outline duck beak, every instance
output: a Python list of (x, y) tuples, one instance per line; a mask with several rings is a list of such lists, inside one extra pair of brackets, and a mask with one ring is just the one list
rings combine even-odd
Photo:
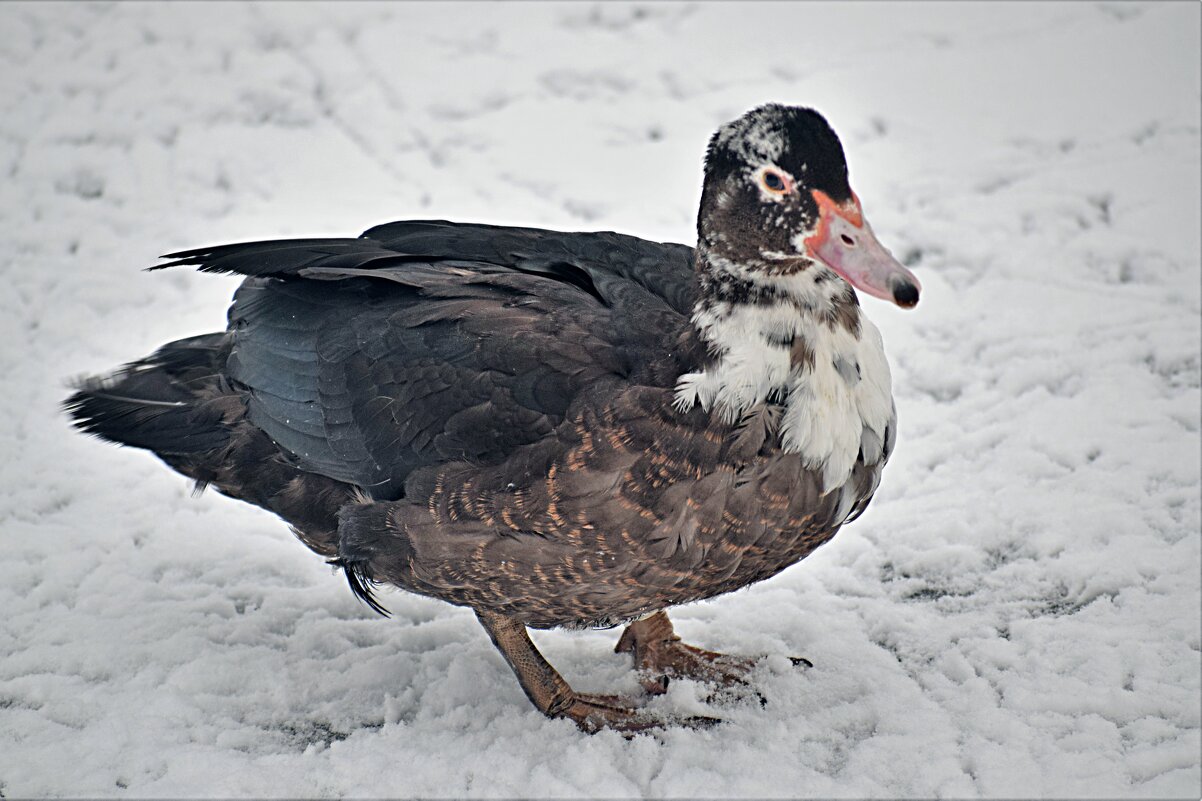
[(863, 215), (858, 197), (852, 192), (852, 199), (840, 206), (822, 191), (813, 190), (812, 195), (817, 203), (820, 214), (818, 226), (812, 235), (804, 239), (806, 254), (829, 267), (854, 287), (870, 295), (893, 302), (903, 308), (912, 308), (918, 303), (921, 286), (917, 278), (881, 245)]

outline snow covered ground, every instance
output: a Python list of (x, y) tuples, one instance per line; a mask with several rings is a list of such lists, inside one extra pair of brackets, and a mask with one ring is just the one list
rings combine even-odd
[[(1200, 727), (1200, 104), (1198, 4), (995, 4), (303, 5), (0, 4), (0, 375), (0, 792), (5, 796), (955, 796), (1200, 796)], [(272, 516), (214, 494), (191, 498), (188, 483), (145, 453), (105, 446), (72, 432), (58, 408), (69, 377), (106, 371), (171, 339), (221, 328), (235, 280), (186, 272), (141, 273), (161, 253), (190, 246), (293, 235), (351, 235), (387, 219), (433, 217), (628, 233), (691, 243), (703, 147), (715, 126), (766, 100), (817, 106), (843, 136), (854, 185), (881, 239), (918, 272), (926, 292), (913, 313), (867, 299), (892, 361), (902, 437), (873, 507), (817, 554), (769, 582), (675, 613), (685, 640), (728, 652), (808, 655), (816, 667), (796, 673), (778, 656), (763, 663), (756, 685), (766, 699), (706, 703), (704, 687), (679, 681), (655, 707), (723, 716), (722, 726), (636, 737), (587, 736), (535, 712), (470, 612), (402, 593), (384, 594), (394, 620), (377, 619)], [(578, 690), (635, 691), (626, 657), (611, 653), (616, 632), (544, 633), (534, 638)]]

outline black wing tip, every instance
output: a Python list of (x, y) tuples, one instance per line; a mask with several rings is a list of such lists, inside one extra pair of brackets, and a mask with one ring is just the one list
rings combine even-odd
[(381, 605), (374, 595), (373, 590), (379, 583), (367, 576), (360, 562), (339, 557), (329, 560), (328, 564), (343, 570), (351, 590), (356, 597), (376, 613), (386, 618), (392, 617), (390, 612)]
[(145, 268), (146, 272), (153, 272), (175, 267), (188, 266), (196, 267), (199, 272), (217, 274), (240, 274), (237, 270), (223, 267), (212, 264), (209, 260), (216, 256), (214, 247), (201, 250), (189, 251), (161, 255), (159, 259), (169, 259), (170, 261)]
[(183, 266), (194, 267), (202, 273), (264, 277), (295, 277), (303, 274), (305, 268), (332, 261), (337, 262), (353, 261), (355, 265), (384, 256), (392, 257), (400, 256), (377, 243), (360, 238), (323, 237), (249, 241), (209, 246), (172, 252), (158, 257), (168, 262), (148, 267), (148, 272)]
[(224, 246), (208, 246), (200, 248), (195, 248), (171, 252), (158, 256), (158, 260), (170, 260), (165, 263), (159, 264), (146, 268), (147, 271), (156, 271), (179, 266), (199, 266), (203, 271), (205, 261), (213, 256), (217, 250)]

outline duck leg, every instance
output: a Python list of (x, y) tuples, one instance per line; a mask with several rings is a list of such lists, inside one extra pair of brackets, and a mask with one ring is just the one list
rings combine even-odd
[[(641, 682), (648, 693), (657, 694), (665, 692), (670, 678), (689, 678), (728, 687), (747, 683), (747, 676), (760, 658), (717, 653), (685, 644), (675, 633), (672, 623), (663, 610), (627, 625), (615, 648), (615, 652), (633, 654), (635, 669), (641, 674)], [(795, 665), (813, 666), (810, 662), (802, 658), (791, 658)]]
[(476, 609), (477, 617), (517, 677), (524, 691), (539, 711), (551, 718), (570, 718), (585, 732), (593, 733), (606, 728), (633, 733), (676, 723), (695, 726), (716, 722), (712, 719), (699, 717), (672, 721), (655, 717), (637, 708), (630, 699), (619, 696), (577, 693), (545, 659), (531, 641), (524, 625), (516, 619)]

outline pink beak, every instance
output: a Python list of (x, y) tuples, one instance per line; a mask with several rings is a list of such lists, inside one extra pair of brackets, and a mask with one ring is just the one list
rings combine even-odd
[(818, 227), (814, 234), (804, 240), (808, 255), (824, 263), (854, 287), (872, 296), (891, 301), (904, 308), (912, 308), (918, 303), (921, 286), (917, 278), (880, 244), (868, 223), (864, 220), (859, 201), (853, 191), (851, 200), (840, 206), (820, 190), (813, 190), (812, 195), (819, 206), (820, 216)]

